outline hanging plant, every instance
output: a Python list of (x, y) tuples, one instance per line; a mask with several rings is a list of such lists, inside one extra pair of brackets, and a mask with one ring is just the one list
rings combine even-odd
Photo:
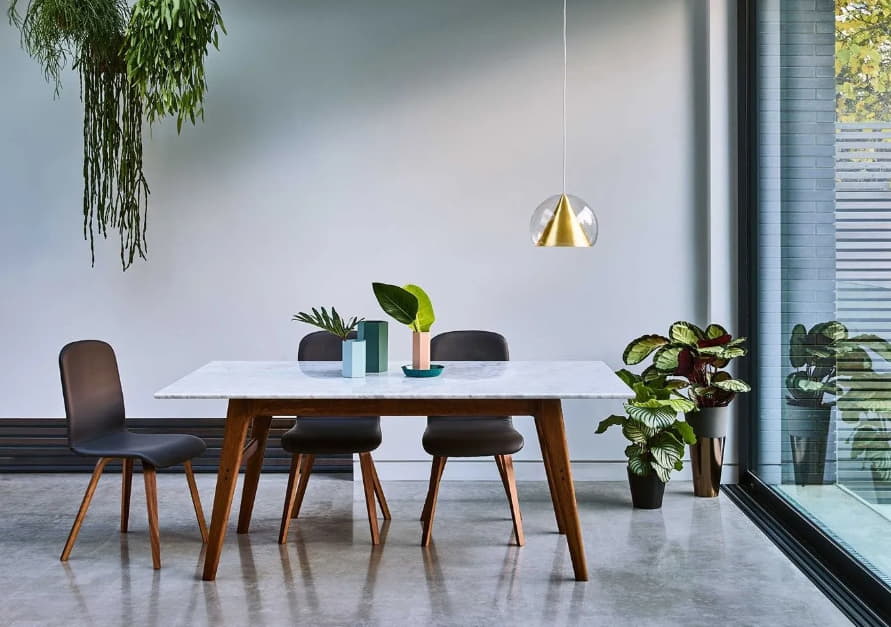
[(216, 0), (141, 0), (134, 6), (127, 32), (126, 62), (129, 79), (137, 87), (146, 107), (147, 116), (150, 123), (163, 116), (176, 116), (178, 132), (187, 117), (194, 125), (197, 118), (204, 118), (203, 100), (207, 87), (204, 69), (204, 61), (211, 43), (218, 49), (219, 31), (226, 32)]
[(206, 87), (203, 65), (209, 43), (218, 44), (218, 29), (224, 29), (216, 0), (138, 0), (131, 11), (126, 0), (29, 0), (23, 12), (18, 11), (21, 0), (10, 0), (8, 15), (11, 23), (20, 28), (22, 48), (42, 65), (46, 79), (54, 84), (56, 96), (60, 92), (61, 74), (68, 63), (80, 74), (80, 96), (84, 107), (83, 236), (90, 242), (91, 260), (95, 264), (95, 234), (107, 238), (109, 229), (120, 232), (122, 266), (125, 271), (138, 256), (144, 259), (147, 249), (145, 238), (149, 188), (143, 172), (142, 124), (146, 116), (150, 123), (163, 116), (177, 116), (178, 131), (186, 117), (192, 121), (203, 116), (203, 100)]

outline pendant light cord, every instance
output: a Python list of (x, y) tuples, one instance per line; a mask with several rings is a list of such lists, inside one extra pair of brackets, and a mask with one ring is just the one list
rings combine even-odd
[(563, 75), (562, 98), (562, 182), (563, 193), (566, 194), (566, 174), (567, 152), (567, 0), (563, 0), (563, 24), (562, 28), (563, 46)]

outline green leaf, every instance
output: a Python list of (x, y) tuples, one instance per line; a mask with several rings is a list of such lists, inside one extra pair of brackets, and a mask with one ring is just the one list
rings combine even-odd
[(685, 398), (677, 397), (668, 399), (665, 402), (668, 406), (676, 412), (685, 413), (692, 411), (696, 408), (695, 403)]
[(609, 427), (617, 425), (623, 425), (628, 420), (626, 416), (612, 415), (602, 420), (601, 420), (595, 432), (597, 434), (601, 434), (605, 432)]
[(414, 331), (429, 332), (432, 325), (435, 321), (435, 315), (431, 300), (424, 290), (418, 286), (413, 284), (404, 285), (404, 290), (415, 296), (418, 302), (418, 309), (415, 321), (412, 326)]
[(696, 443), (697, 439), (694, 431), (691, 425), (684, 421), (677, 421), (672, 425), (672, 429), (680, 436), (681, 440), (687, 444), (692, 445)]
[(680, 353), (686, 349), (681, 346), (668, 345), (659, 349), (654, 356), (653, 361), (656, 368), (664, 372), (673, 373), (678, 367), (678, 361)]
[(672, 324), (669, 330), (669, 336), (672, 341), (690, 347), (696, 347), (699, 340), (704, 338), (704, 333), (700, 328), (693, 324), (685, 321), (679, 321)]
[(749, 385), (740, 379), (726, 379), (728, 380), (713, 381), (712, 385), (717, 388), (725, 391), (738, 393), (745, 392), (749, 392), (751, 389)]
[(673, 423), (676, 419), (677, 413), (669, 407), (659, 406), (641, 406), (629, 403), (624, 405), (629, 417), (643, 423), (652, 429), (663, 429)]
[(623, 353), (623, 362), (628, 365), (634, 365), (640, 363), (655, 350), (664, 345), (669, 343), (668, 339), (659, 335), (644, 335), (630, 342)]
[(653, 469), (658, 477), (662, 483), (668, 483), (670, 480), (670, 476), (671, 470), (667, 468), (662, 467), (658, 465), (654, 465)]
[(375, 295), (384, 312), (403, 324), (411, 326), (415, 321), (418, 313), (419, 305), (417, 297), (403, 288), (395, 285), (374, 282), (372, 286)]
[(722, 326), (718, 324), (712, 323), (707, 326), (704, 333), (706, 339), (716, 339), (723, 336), (728, 334), (727, 330)]
[(635, 384), (641, 382), (641, 377), (633, 373), (626, 369), (619, 369), (615, 373), (628, 387), (633, 389)]
[(633, 474), (640, 476), (648, 476), (651, 471), (650, 464), (644, 460), (640, 455), (636, 455), (634, 456), (630, 456), (628, 462), (628, 467)]
[(636, 444), (646, 445), (649, 434), (646, 428), (642, 423), (630, 420), (625, 422), (622, 428), (623, 435), (630, 441)]

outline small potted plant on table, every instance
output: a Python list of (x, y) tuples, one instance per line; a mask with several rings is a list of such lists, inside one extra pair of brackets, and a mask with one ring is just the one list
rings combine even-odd
[(697, 442), (690, 446), (695, 496), (718, 496), (723, 459), (724, 444), (728, 423), (727, 407), (738, 393), (750, 391), (750, 386), (724, 370), (733, 359), (744, 356), (747, 352), (744, 346), (746, 338), (734, 339), (721, 324), (709, 324), (704, 330), (689, 322), (680, 321), (672, 324), (667, 337), (659, 335), (645, 335), (631, 342), (625, 350), (622, 360), (629, 365), (638, 364), (652, 354), (652, 364), (642, 374), (645, 380), (658, 375), (677, 376), (682, 379), (670, 379), (667, 383), (687, 389), (687, 398), (696, 406), (687, 412), (686, 419), (696, 434)]
[(412, 369), (402, 368), (408, 376), (435, 376), (442, 370), (441, 366), (430, 366), (430, 330), (436, 319), (431, 300), (424, 290), (417, 285), (409, 284), (403, 287), (389, 284), (374, 282), (372, 286), (375, 295), (384, 312), (399, 322), (408, 326), (412, 332)]
[(623, 434), (631, 443), (625, 450), (628, 461), (627, 470), (633, 506), (644, 509), (661, 508), (665, 484), (669, 481), (671, 472), (683, 468), (682, 458), (685, 444), (694, 444), (696, 438), (690, 425), (677, 419), (678, 412), (687, 412), (694, 408), (693, 402), (675, 393), (676, 384), (669, 382), (663, 374), (646, 378), (623, 369), (615, 373), (635, 392), (635, 397), (624, 405), (627, 416), (611, 415), (599, 423), (596, 433), (603, 433), (611, 426), (620, 426)]
[(328, 312), (324, 306), (319, 309), (312, 308), (312, 313), (300, 312), (293, 316), (292, 320), (306, 323), (319, 328), (339, 337), (343, 341), (342, 358), (342, 373), (344, 377), (351, 378), (364, 377), (366, 372), (365, 340), (351, 339), (350, 335), (355, 331), (361, 319), (354, 317), (347, 319), (340, 316), (334, 307)]

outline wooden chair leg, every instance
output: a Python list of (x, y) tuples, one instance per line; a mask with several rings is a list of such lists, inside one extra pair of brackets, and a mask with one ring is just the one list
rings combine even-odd
[(292, 457), (287, 486), (278, 542), (282, 545), (286, 543), (290, 523), (296, 500), (299, 470), (301, 462), (301, 455), (292, 455)]
[(296, 496), (292, 511), (291, 517), (297, 519), (304, 498), (314, 461), (315, 455), (301, 455), (301, 462), (299, 482)]
[(64, 562), (68, 560), (80, 530), (82, 524), (94, 494), (100, 478), (105, 467), (110, 460), (109, 458), (100, 458), (95, 467), (81, 504), (61, 555), (60, 560)]
[(128, 532), (129, 515), (132, 487), (132, 479), (134, 460), (131, 458), (124, 458), (122, 461), (122, 490), (121, 513), (121, 518), (120, 529), (123, 534)]
[(157, 570), (161, 568), (160, 551), (160, 541), (159, 530), (156, 476), (155, 468), (143, 462), (142, 466), (145, 485), (146, 499), (149, 533), (152, 555), (153, 567)]
[(432, 530), (438, 492), (440, 482), (447, 459), (446, 457), (435, 456), (432, 463), (430, 481), (428, 491), (427, 500), (422, 517), (423, 523), (422, 539), (421, 546), (429, 546), (432, 535)]
[(385, 520), (391, 520), (391, 514), (383, 491), (382, 486), (373, 461), (373, 458), (370, 453), (365, 453), (368, 457), (368, 462), (373, 481), (375, 494), (381, 509), (382, 515)]
[(502, 478), (512, 517), (515, 537), (517, 544), (522, 547), (525, 543), (525, 539), (519, 505), (514, 468), (511, 455), (498, 455), (495, 460), (501, 459), (498, 463), (500, 471), (502, 469)]
[(435, 456), (432, 461), (431, 472), (431, 482), (428, 487), (428, 491), (420, 518), (422, 522), (426, 521), (429, 516), (433, 495), (432, 485), (433, 477), (437, 467), (437, 459)]
[(191, 497), (203, 543), (207, 544), (208, 535), (204, 512), (201, 504), (200, 497), (195, 479), (191, 461), (184, 462), (185, 473), (189, 488)]
[(375, 488), (373, 475), (374, 471), (371, 460), (370, 453), (360, 453), (359, 457), (367, 511), (373, 545), (380, 545), (380, 537), (375, 504)]

